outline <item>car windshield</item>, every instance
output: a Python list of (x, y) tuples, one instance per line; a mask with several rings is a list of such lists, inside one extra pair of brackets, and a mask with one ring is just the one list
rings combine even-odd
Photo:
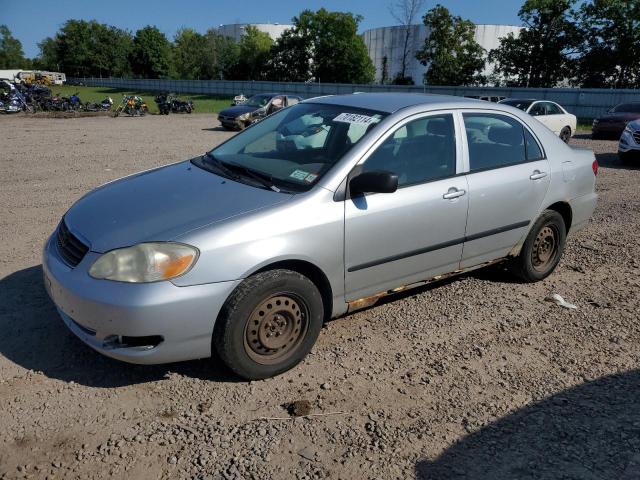
[(521, 110), (526, 111), (533, 102), (533, 100), (506, 99), (508, 100), (503, 100), (499, 102), (502, 104), (512, 106)]
[(611, 110), (612, 112), (619, 113), (640, 113), (640, 103), (630, 103), (626, 104), (622, 104), (618, 105)]
[(380, 112), (344, 106), (309, 103), (300, 103), (270, 116), (222, 144), (194, 164), (206, 168), (206, 162), (213, 163), (220, 169), (232, 170), (239, 175), (243, 173), (268, 179), (276, 188), (291, 191), (303, 191), (309, 189), (387, 115)]
[(255, 95), (251, 97), (244, 103), (244, 105), (256, 107), (262, 107), (266, 106), (272, 97), (272, 95)]

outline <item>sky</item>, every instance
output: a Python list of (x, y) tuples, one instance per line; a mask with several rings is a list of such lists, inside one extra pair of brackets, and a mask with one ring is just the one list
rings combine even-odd
[[(184, 0), (180, 1), (134, 0), (30, 0), (26, 3), (14, 0), (0, 0), (0, 24), (6, 24), (16, 38), (21, 41), (26, 56), (31, 58), (39, 54), (37, 43), (47, 36), (53, 36), (63, 23), (69, 19), (95, 20), (134, 32), (145, 25), (155, 25), (171, 38), (180, 27), (190, 27), (201, 32), (221, 24), (238, 23), (290, 23), (292, 17), (305, 9), (317, 10), (322, 7), (335, 11), (350, 11), (365, 17), (360, 25), (360, 32), (367, 29), (392, 25), (396, 23), (389, 12), (389, 5), (397, 0), (253, 0)], [(524, 0), (425, 0), (425, 11), (439, 3), (447, 7), (452, 13), (469, 19), (478, 24), (520, 24), (517, 13)]]

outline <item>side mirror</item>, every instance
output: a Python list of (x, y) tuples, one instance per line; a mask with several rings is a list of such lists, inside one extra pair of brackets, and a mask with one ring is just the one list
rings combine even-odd
[(398, 177), (396, 174), (386, 171), (376, 170), (361, 173), (350, 180), (349, 184), (350, 190), (352, 194), (375, 193), (392, 193), (396, 191), (398, 187)]

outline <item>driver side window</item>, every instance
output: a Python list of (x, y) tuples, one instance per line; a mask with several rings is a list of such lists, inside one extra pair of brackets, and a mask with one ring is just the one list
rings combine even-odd
[(456, 151), (454, 122), (452, 114), (443, 114), (418, 119), (410, 122), (399, 128), (384, 141), (369, 157), (363, 165), (363, 171), (385, 170), (394, 173), (398, 176), (398, 183), (399, 187), (422, 183), (452, 176), (456, 174)]

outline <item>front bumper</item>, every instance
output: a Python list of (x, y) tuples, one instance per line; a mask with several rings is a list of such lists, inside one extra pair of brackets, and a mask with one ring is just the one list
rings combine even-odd
[(592, 135), (597, 137), (612, 138), (618, 139), (622, 133), (627, 123), (616, 123), (600, 122), (593, 125), (592, 128)]
[(233, 129), (241, 129), (243, 125), (243, 122), (242, 122), (236, 118), (227, 117), (219, 116), (218, 119), (221, 124), (225, 127)]
[(637, 142), (632, 134), (626, 130), (622, 134), (619, 143), (618, 148), (619, 152), (625, 153), (634, 152), (640, 152), (640, 144)]
[[(43, 256), (43, 270), (45, 287), (66, 325), (75, 335), (92, 348), (105, 355), (122, 361), (141, 364), (157, 364), (211, 357), (211, 342), (214, 324), (223, 303), (240, 281), (234, 281), (184, 287), (179, 287), (168, 281), (143, 284), (133, 284), (94, 279), (87, 274), (90, 266), (100, 254), (89, 252), (75, 268), (70, 268), (59, 256), (53, 235), (45, 245)], [(141, 339), (150, 338), (149, 345), (130, 346), (125, 339)]]

